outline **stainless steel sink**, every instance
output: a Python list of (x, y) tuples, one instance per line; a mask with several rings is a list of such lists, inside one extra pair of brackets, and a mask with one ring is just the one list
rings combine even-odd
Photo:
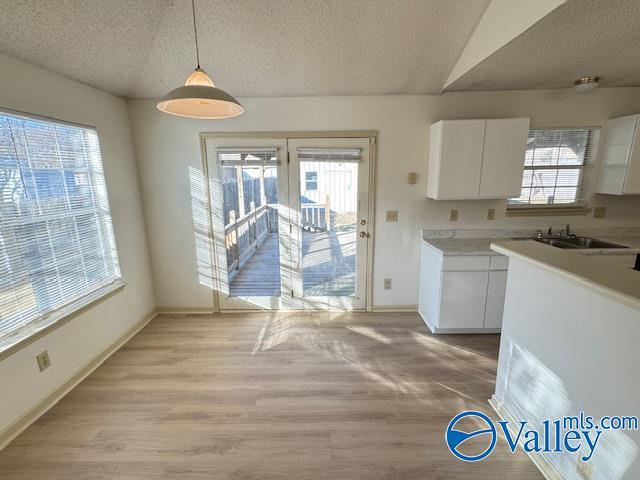
[(581, 248), (576, 245), (566, 242), (560, 239), (552, 238), (536, 238), (533, 240), (543, 243), (560, 248), (567, 249), (574, 249)]
[(570, 237), (563, 237), (553, 238), (549, 237), (535, 238), (536, 241), (564, 249), (579, 249), (622, 248), (628, 248), (628, 247), (621, 245), (587, 237), (572, 236)]

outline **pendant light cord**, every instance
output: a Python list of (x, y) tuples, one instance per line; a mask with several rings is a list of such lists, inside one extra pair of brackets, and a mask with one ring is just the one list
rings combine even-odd
[(192, 0), (192, 4), (193, 22), (194, 30), (195, 44), (196, 50), (197, 68), (200, 69), (199, 54), (198, 42), (197, 27), (196, 23), (195, 6), (195, 0)]

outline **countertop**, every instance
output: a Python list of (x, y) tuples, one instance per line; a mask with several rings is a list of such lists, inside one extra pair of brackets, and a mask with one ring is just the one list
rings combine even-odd
[(594, 258), (586, 259), (576, 250), (564, 250), (533, 241), (501, 240), (495, 238), (492, 247), (497, 253), (529, 262), (542, 267), (582, 285), (587, 288), (634, 308), (640, 310), (640, 272), (609, 262), (602, 258)]
[[(423, 241), (441, 251), (445, 256), (449, 255), (454, 256), (474, 256), (499, 255), (501, 254), (491, 249), (491, 243), (498, 241), (507, 241), (512, 240), (518, 242), (522, 241), (508, 238), (485, 237), (471, 238), (423, 238)], [(569, 250), (583, 255), (629, 255), (640, 254), (640, 237), (621, 237), (617, 236), (613, 237), (589, 235), (584, 235), (625, 246), (630, 248), (575, 249), (577, 250)], [(557, 250), (561, 249), (536, 242), (535, 243)]]

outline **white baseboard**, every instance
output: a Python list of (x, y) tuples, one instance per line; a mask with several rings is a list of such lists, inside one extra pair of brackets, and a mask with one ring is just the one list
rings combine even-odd
[(371, 311), (374, 312), (378, 312), (399, 313), (415, 313), (419, 310), (417, 305), (373, 305)]
[[(526, 452), (529, 458), (547, 480), (563, 480), (562, 476), (552, 464), (542, 455)], [(497, 399), (495, 395), (492, 395), (491, 399), (489, 399), (489, 403), (501, 420), (508, 421), (510, 425), (518, 423), (518, 420), (512, 415), (508, 411), (502, 403)], [(517, 432), (511, 432), (515, 435)]]
[[(283, 313), (300, 312), (304, 313), (313, 312), (342, 312), (365, 313), (365, 310), (329, 310), (321, 309), (317, 310), (305, 309), (281, 309), (277, 310), (261, 309), (248, 309), (244, 308), (234, 309), (223, 309), (219, 312), (214, 311), (212, 308), (200, 307), (176, 306), (167, 306), (157, 306), (157, 313), (167, 315), (213, 315), (219, 313), (265, 313), (263, 312), (274, 313)], [(417, 305), (374, 305), (370, 312), (407, 313), (417, 313)]]
[(52, 407), (76, 386), (88, 376), (115, 352), (126, 343), (151, 321), (157, 314), (155, 309), (138, 322), (117, 339), (113, 344), (100, 353), (87, 363), (74, 374), (57, 387), (48, 395), (27, 412), (16, 420), (6, 428), (0, 432), (0, 450), (4, 449), (9, 443)]
[(161, 305), (156, 308), (156, 313), (159, 315), (211, 315), (218, 313), (213, 308), (205, 307), (172, 306)]

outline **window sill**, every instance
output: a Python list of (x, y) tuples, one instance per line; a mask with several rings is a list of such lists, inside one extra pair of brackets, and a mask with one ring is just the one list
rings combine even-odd
[(508, 217), (541, 216), (581, 216), (586, 215), (591, 212), (591, 208), (581, 207), (541, 207), (537, 208), (533, 207), (532, 208), (523, 207), (519, 208), (507, 208), (505, 215)]
[(98, 304), (120, 291), (127, 285), (123, 282), (118, 280), (89, 294), (70, 305), (63, 308), (48, 318), (36, 324), (15, 335), (8, 337), (0, 342), (0, 361), (55, 330), (85, 311)]

